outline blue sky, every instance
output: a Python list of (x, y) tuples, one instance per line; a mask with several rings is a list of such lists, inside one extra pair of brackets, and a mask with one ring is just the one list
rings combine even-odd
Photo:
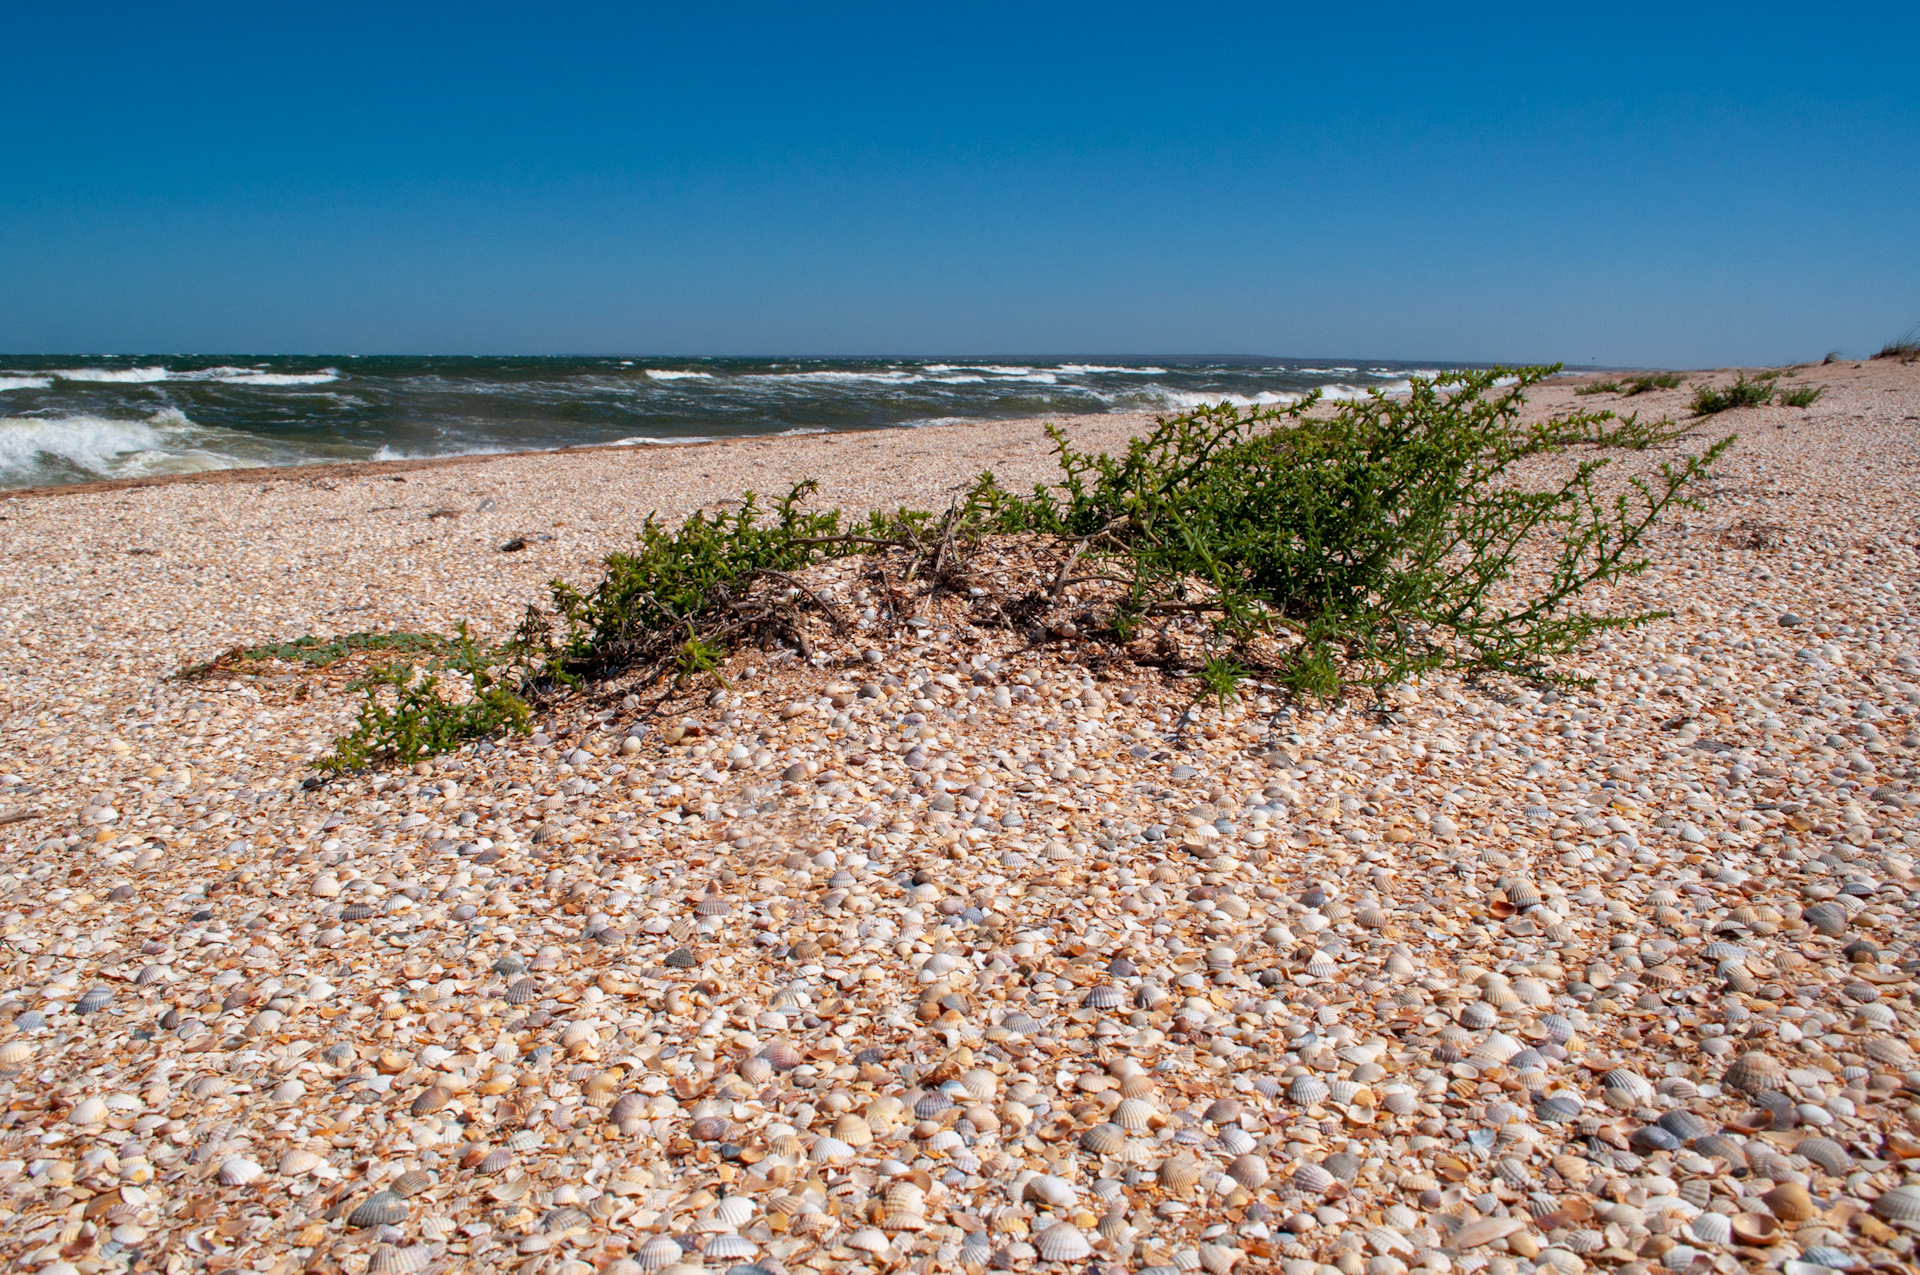
[(0, 99), (0, 350), (15, 352), (854, 354), (877, 353), (1238, 353), (1701, 366), (1867, 353), (1920, 319), (1920, 19), (1914, 8), (1459, 6), (690, 6), (15, 5)]

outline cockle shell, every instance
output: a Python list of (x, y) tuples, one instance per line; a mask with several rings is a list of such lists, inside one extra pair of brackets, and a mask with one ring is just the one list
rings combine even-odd
[(246, 1185), (263, 1176), (266, 1171), (259, 1164), (236, 1154), (221, 1161), (218, 1172), (219, 1179), (224, 1185), (236, 1187)]
[(1052, 1262), (1075, 1262), (1083, 1260), (1091, 1255), (1092, 1249), (1084, 1234), (1074, 1226), (1061, 1222), (1048, 1227), (1034, 1237), (1033, 1244), (1042, 1260)]

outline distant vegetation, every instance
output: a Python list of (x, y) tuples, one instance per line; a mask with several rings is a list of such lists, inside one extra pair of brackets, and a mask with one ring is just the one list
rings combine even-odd
[(1606, 393), (1614, 393), (1629, 397), (1659, 389), (1672, 389), (1681, 385), (1683, 378), (1679, 373), (1665, 372), (1640, 375), (1621, 380), (1607, 380), (1576, 388), (1575, 393), (1581, 395), (1596, 395)]
[(1697, 386), (1692, 406), (1695, 416), (1706, 416), (1737, 408), (1768, 405), (1774, 396), (1773, 377), (1764, 375), (1751, 381), (1742, 372), (1733, 384), (1725, 387)]
[(1873, 357), (1877, 359), (1897, 359), (1903, 362), (1910, 362), (1920, 359), (1920, 324), (1917, 324), (1902, 337), (1888, 343)]

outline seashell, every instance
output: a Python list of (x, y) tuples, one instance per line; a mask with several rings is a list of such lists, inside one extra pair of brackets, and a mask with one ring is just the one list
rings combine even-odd
[(845, 1247), (864, 1252), (879, 1254), (889, 1251), (890, 1245), (884, 1233), (876, 1228), (864, 1227), (852, 1233), (845, 1242)]
[(1691, 1178), (1679, 1184), (1677, 1192), (1679, 1197), (1697, 1209), (1705, 1209), (1709, 1206), (1712, 1196), (1712, 1182), (1705, 1178)]
[(1739, 1243), (1758, 1246), (1769, 1245), (1779, 1242), (1782, 1237), (1782, 1229), (1779, 1221), (1770, 1214), (1757, 1212), (1745, 1212), (1735, 1215), (1731, 1220), (1730, 1227), (1734, 1239)]
[(542, 1144), (542, 1135), (537, 1129), (524, 1128), (511, 1132), (506, 1141), (506, 1147), (511, 1152), (525, 1152), (539, 1149)]
[(1484, 999), (1467, 1003), (1460, 1011), (1459, 1021), (1462, 1026), (1471, 1030), (1482, 1030), (1492, 1027), (1498, 1020), (1498, 1009), (1492, 1004)]
[(1236, 1125), (1229, 1125), (1222, 1130), (1216, 1141), (1219, 1149), (1226, 1155), (1236, 1156), (1252, 1152), (1257, 1144), (1251, 1136)]
[(1855, 1169), (1855, 1161), (1846, 1148), (1833, 1139), (1822, 1136), (1812, 1136), (1803, 1139), (1794, 1146), (1794, 1152), (1821, 1168), (1834, 1177), (1845, 1177)]
[(1083, 1006), (1098, 1010), (1111, 1010), (1123, 1007), (1128, 997), (1122, 988), (1112, 984), (1103, 983), (1096, 985), (1089, 990), (1082, 1001)]
[(388, 1189), (403, 1199), (419, 1194), (434, 1185), (435, 1179), (430, 1172), (414, 1169), (402, 1173), (392, 1180)]
[(1302, 1075), (1294, 1079), (1288, 1087), (1287, 1094), (1288, 1100), (1301, 1107), (1315, 1107), (1327, 1100), (1330, 1092), (1329, 1085), (1312, 1075)]
[(1200, 1181), (1201, 1171), (1198, 1163), (1183, 1155), (1176, 1155), (1160, 1162), (1156, 1175), (1161, 1188), (1172, 1195), (1180, 1196), (1193, 1189)]
[(380, 1245), (374, 1250), (367, 1267), (368, 1275), (412, 1275), (425, 1269), (432, 1259), (430, 1246), (425, 1245), (401, 1247), (390, 1245)]
[(993, 1073), (983, 1068), (974, 1068), (964, 1073), (960, 1078), (960, 1082), (970, 1096), (978, 1102), (986, 1102), (992, 1099), (997, 1091), (997, 1080)]
[(1861, 1006), (1854, 1012), (1853, 1025), (1857, 1028), (1891, 1029), (1896, 1025), (1897, 1019), (1891, 1008), (1878, 1000)]
[(104, 987), (95, 987), (83, 994), (75, 1004), (74, 1013), (86, 1016), (103, 1008), (113, 1000), (112, 989)]
[(644, 1118), (650, 1103), (645, 1095), (638, 1093), (628, 1093), (613, 1101), (609, 1111), (609, 1121), (617, 1126), (622, 1126), (631, 1121)]
[(771, 1063), (763, 1057), (756, 1055), (742, 1061), (737, 1072), (745, 1082), (753, 1086), (763, 1086), (774, 1077), (774, 1069)]
[(1747, 1157), (1740, 1147), (1725, 1136), (1718, 1134), (1709, 1134), (1696, 1139), (1692, 1150), (1703, 1156), (1714, 1157), (1727, 1161), (1732, 1168), (1745, 1168), (1747, 1164)]
[(1132, 1135), (1147, 1130), (1158, 1113), (1153, 1103), (1143, 1098), (1124, 1098), (1115, 1108), (1111, 1120)]
[(1118, 1093), (1124, 1098), (1151, 1098), (1157, 1091), (1151, 1077), (1145, 1074), (1132, 1074), (1122, 1079)]
[(816, 1139), (808, 1155), (813, 1164), (835, 1164), (842, 1163), (853, 1158), (855, 1153), (854, 1148), (841, 1139), (831, 1136), (823, 1136)]
[(349, 1226), (359, 1229), (398, 1224), (406, 1220), (408, 1209), (405, 1201), (390, 1191), (382, 1190), (369, 1197), (350, 1212), (347, 1219)]
[(1719, 1213), (1704, 1212), (1687, 1226), (1687, 1232), (1694, 1242), (1714, 1246), (1724, 1246), (1732, 1243), (1732, 1227), (1730, 1218)]
[(1104, 1157), (1118, 1155), (1124, 1148), (1127, 1140), (1126, 1131), (1114, 1123), (1104, 1123), (1090, 1127), (1080, 1136), (1080, 1147), (1093, 1154)]
[(1023, 1191), (1024, 1199), (1056, 1209), (1071, 1207), (1076, 1201), (1078, 1192), (1063, 1178), (1052, 1175), (1036, 1175), (1028, 1181)]
[(1234, 1265), (1243, 1254), (1240, 1249), (1226, 1245), (1202, 1243), (1198, 1249), (1199, 1265), (1212, 1275), (1229, 1275)]
[(937, 1119), (946, 1112), (952, 1110), (955, 1104), (945, 1092), (935, 1089), (924, 1093), (914, 1102), (913, 1109), (916, 1118), (923, 1120)]
[(847, 1112), (836, 1118), (832, 1128), (832, 1136), (854, 1148), (866, 1146), (872, 1143), (874, 1139), (873, 1131), (867, 1120), (857, 1113)]
[(1807, 1189), (1796, 1183), (1789, 1182), (1781, 1184), (1762, 1194), (1760, 1198), (1774, 1216), (1784, 1222), (1794, 1223), (1803, 1222), (1814, 1215), (1816, 1207)]
[(565, 1235), (586, 1228), (591, 1220), (586, 1212), (571, 1206), (562, 1206), (549, 1211), (541, 1221), (541, 1229), (544, 1233), (552, 1235)]
[(1407, 1116), (1414, 1114), (1419, 1109), (1419, 1098), (1417, 1093), (1405, 1086), (1395, 1086), (1383, 1090), (1381, 1097), (1382, 1105), (1394, 1115)]
[(712, 1237), (703, 1250), (704, 1256), (710, 1259), (725, 1261), (736, 1261), (749, 1260), (758, 1255), (758, 1246), (752, 1241), (738, 1234), (720, 1234)]
[(1336, 1181), (1335, 1175), (1320, 1165), (1309, 1162), (1296, 1166), (1289, 1179), (1295, 1188), (1307, 1194), (1314, 1195), (1322, 1194), (1332, 1189)]
[(1243, 1109), (1239, 1100), (1232, 1097), (1222, 1097), (1216, 1099), (1208, 1106), (1203, 1114), (1203, 1118), (1216, 1124), (1226, 1124), (1236, 1122), (1241, 1119)]
[(682, 1259), (684, 1251), (676, 1240), (664, 1235), (657, 1235), (643, 1242), (633, 1253), (633, 1259), (642, 1271), (650, 1272), (659, 1270)]
[(1363, 1162), (1357, 1156), (1343, 1151), (1329, 1155), (1322, 1160), (1321, 1167), (1340, 1181), (1351, 1182), (1356, 1178)]
[(519, 979), (511, 984), (504, 993), (504, 999), (511, 1005), (523, 1005), (534, 1001), (538, 995), (538, 985), (535, 979), (529, 977)]
[(104, 1099), (97, 1097), (89, 1097), (74, 1105), (67, 1115), (68, 1121), (76, 1125), (89, 1126), (100, 1124), (107, 1119), (109, 1111)]
[(1531, 1187), (1532, 1179), (1526, 1167), (1519, 1159), (1509, 1156), (1498, 1160), (1495, 1167), (1496, 1174), (1509, 1186), (1516, 1190), (1525, 1191)]
[(1920, 1186), (1899, 1186), (1882, 1193), (1870, 1206), (1873, 1216), (1889, 1224), (1920, 1229)]
[(730, 1123), (723, 1118), (715, 1116), (706, 1116), (693, 1121), (689, 1129), (689, 1136), (696, 1141), (705, 1142), (720, 1142), (726, 1138)]
[(1867, 1040), (1861, 1051), (1870, 1059), (1900, 1071), (1906, 1071), (1915, 1069), (1914, 1053), (1905, 1042), (1893, 1037), (1880, 1036)]
[(1046, 1228), (1033, 1238), (1033, 1246), (1042, 1260), (1050, 1262), (1075, 1262), (1084, 1260), (1092, 1254), (1092, 1248), (1084, 1234), (1074, 1226), (1064, 1222), (1060, 1222)]
[(311, 1172), (325, 1163), (321, 1156), (309, 1150), (301, 1149), (293, 1149), (283, 1154), (277, 1166), (278, 1172), (282, 1177), (297, 1177)]
[(1605, 1073), (1602, 1079), (1603, 1089), (1621, 1095), (1636, 1104), (1648, 1102), (1654, 1097), (1654, 1090), (1646, 1080), (1633, 1071), (1623, 1068), (1614, 1068)]
[(513, 1162), (512, 1153), (504, 1149), (496, 1149), (483, 1156), (475, 1168), (476, 1173), (487, 1175), (495, 1175), (505, 1172)]
[(671, 969), (692, 969), (699, 963), (689, 949), (683, 945), (676, 948), (663, 959), (663, 965)]
[(1261, 1157), (1250, 1153), (1240, 1155), (1228, 1164), (1226, 1172), (1239, 1185), (1249, 1190), (1258, 1190), (1268, 1181), (1270, 1174), (1268, 1167)]
[(262, 1166), (241, 1156), (236, 1155), (228, 1157), (221, 1162), (218, 1171), (219, 1180), (225, 1185), (235, 1187), (244, 1186), (263, 1176), (265, 1172)]
[(1684, 1108), (1675, 1108), (1663, 1114), (1655, 1123), (1683, 1143), (1691, 1142), (1712, 1132), (1712, 1126), (1691, 1111)]
[(798, 1048), (786, 1041), (775, 1041), (761, 1050), (759, 1056), (772, 1066), (775, 1071), (783, 1073), (791, 1071), (802, 1063), (803, 1057)]
[(1781, 1090), (1786, 1083), (1785, 1069), (1769, 1055), (1757, 1052), (1748, 1052), (1740, 1056), (1728, 1068), (1724, 1077), (1725, 1084), (1731, 1088), (1751, 1094)]
[(726, 915), (731, 909), (731, 905), (724, 899), (714, 895), (707, 895), (695, 907), (695, 912), (701, 916), (717, 916)]
[(1807, 906), (1802, 913), (1802, 920), (1822, 934), (1829, 937), (1839, 937), (1847, 929), (1848, 917), (1846, 909), (1837, 903), (1830, 901), (1822, 901)]

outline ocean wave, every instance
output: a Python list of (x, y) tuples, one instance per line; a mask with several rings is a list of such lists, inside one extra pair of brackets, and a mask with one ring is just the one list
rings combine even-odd
[(504, 455), (526, 450), (552, 450), (548, 449), (524, 449), (493, 445), (481, 445), (440, 449), (402, 449), (387, 445), (383, 445), (365, 459), (370, 462), (381, 462), (438, 459), (463, 456), (484, 455)]
[(52, 383), (51, 378), (34, 376), (0, 376), (0, 391), (20, 389), (48, 389)]
[(1079, 375), (1103, 373), (1141, 375), (1166, 374), (1166, 368), (1151, 366), (1128, 367), (1118, 366), (1078, 364), (1062, 364), (1054, 370), (1062, 374)]
[(745, 380), (806, 383), (869, 383), (895, 385), (920, 383), (929, 378), (910, 372), (893, 370), (872, 372), (858, 371), (819, 370), (806, 372), (782, 373), (758, 373), (741, 378)]
[(664, 381), (685, 380), (710, 380), (715, 379), (711, 373), (700, 371), (657, 369), (646, 369), (645, 374), (651, 379)]
[(267, 458), (247, 454), (248, 436), (198, 426), (178, 410), (169, 408), (143, 420), (121, 420), (89, 415), (58, 417), (0, 417), (0, 485), (17, 487), (51, 483), (139, 477), (255, 466), (268, 463)]
[(720, 441), (716, 436), (705, 436), (659, 437), (637, 435), (612, 440), (609, 446), (669, 446), (698, 444)]
[(237, 370), (210, 378), (224, 384), (264, 386), (288, 386), (324, 384), (339, 380), (339, 373), (332, 368), (313, 373), (279, 373)]
[(50, 375), (63, 380), (87, 383), (152, 383), (167, 380), (169, 375), (167, 368), (160, 366), (121, 369), (101, 368), (78, 368), (54, 370)]

